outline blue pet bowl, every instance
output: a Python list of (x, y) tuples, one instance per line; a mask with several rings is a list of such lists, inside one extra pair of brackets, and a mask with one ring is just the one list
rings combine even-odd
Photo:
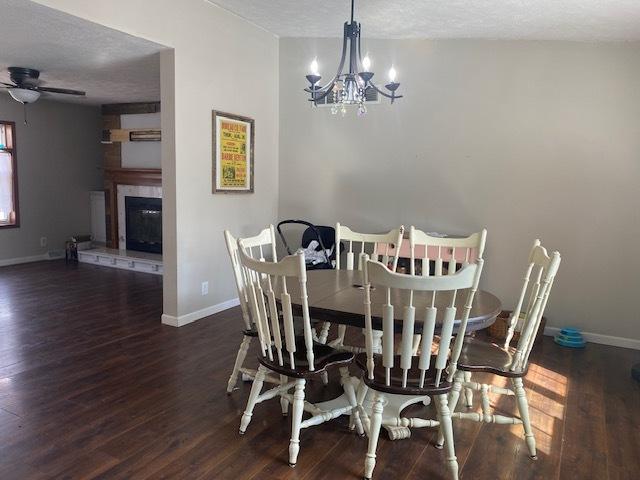
[(585, 340), (583, 338), (581, 333), (577, 328), (566, 327), (561, 329), (560, 333), (555, 336), (554, 339), (555, 343), (562, 346), (572, 348), (584, 348), (586, 344)]

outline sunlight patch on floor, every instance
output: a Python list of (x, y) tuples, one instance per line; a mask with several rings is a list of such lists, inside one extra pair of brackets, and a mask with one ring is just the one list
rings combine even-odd
[[(566, 376), (543, 367), (534, 363), (529, 363), (529, 372), (526, 378), (527, 381), (534, 382), (553, 390), (562, 395), (566, 394), (566, 388), (568, 381)], [(535, 377), (536, 382), (533, 381)], [(549, 386), (551, 383), (553, 387)]]
[(557, 427), (564, 420), (566, 399), (568, 388), (568, 381), (567, 376), (532, 363), (529, 369), (529, 373), (526, 379), (526, 384), (531, 388), (527, 388), (527, 396), (529, 403), (530, 418), (536, 439), (537, 449), (544, 454), (550, 454), (553, 448), (558, 445), (558, 440), (553, 437), (558, 434)]
[[(525, 387), (529, 404), (529, 412), (539, 454), (549, 455), (557, 447), (560, 440), (556, 436), (562, 432), (558, 427), (564, 421), (566, 399), (568, 388), (568, 378), (562, 374), (531, 362), (528, 374), (525, 379)], [(509, 396), (492, 393), (490, 399), (492, 409), (499, 414), (519, 417), (515, 396)], [(494, 376), (488, 378), (478, 376), (473, 377), (474, 381), (484, 382), (500, 387), (513, 388), (510, 379), (504, 377)], [(524, 441), (524, 434), (522, 425), (513, 425), (507, 427), (517, 437)], [(474, 391), (474, 410), (479, 411), (480, 393)]]

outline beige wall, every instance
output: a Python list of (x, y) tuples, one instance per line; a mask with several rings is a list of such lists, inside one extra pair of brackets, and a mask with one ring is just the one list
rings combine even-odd
[(636, 298), (640, 289), (640, 257), (635, 246), (640, 238), (640, 87), (640, 44), (584, 44), (561, 42), (423, 41), (367, 41), (364, 49), (370, 52), (374, 69), (381, 77), (393, 61), (406, 97), (393, 105), (373, 105), (365, 119), (351, 113), (345, 118), (334, 118), (327, 109), (311, 109), (302, 92), (307, 65), (317, 55), (324, 76), (335, 69), (339, 47), (338, 40), (280, 39), (280, 218), (306, 218), (315, 222), (332, 224), (337, 220), (365, 231), (382, 231), (402, 223), (429, 230), (454, 233), (472, 232), (486, 226), (489, 233), (483, 287), (497, 294), (509, 308), (514, 303), (528, 249), (536, 236), (564, 256), (547, 314), (552, 325), (577, 325), (590, 332), (640, 340), (640, 326)]
[[(161, 55), (163, 145), (162, 150), (163, 184), (164, 312), (168, 321), (194, 319), (207, 313), (209, 308), (237, 296), (222, 236), (223, 228), (229, 228), (236, 234), (250, 234), (276, 218), (278, 189), (278, 42), (276, 37), (202, 0), (157, 0), (94, 2), (79, 0), (41, 0), (40, 3), (175, 49)], [(255, 168), (255, 195), (211, 195), (211, 112), (212, 108), (253, 117), (256, 123)], [(209, 295), (201, 296), (202, 281), (209, 281)], [(175, 139), (168, 138), (173, 131)]]
[[(76, 234), (87, 234), (91, 233), (89, 191), (102, 188), (102, 160), (100, 143), (102, 126), (99, 108), (50, 101), (43, 99), (28, 107), (29, 126), (24, 125), (23, 106), (15, 101), (6, 93), (0, 93), (0, 120), (15, 121), (16, 127), (20, 228), (0, 228), (0, 262), (43, 255), (51, 250), (63, 250), (65, 240)], [(47, 237), (47, 247), (40, 247), (40, 237)]]

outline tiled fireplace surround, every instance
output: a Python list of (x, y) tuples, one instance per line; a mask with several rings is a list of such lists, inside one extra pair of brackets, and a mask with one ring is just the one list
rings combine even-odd
[(162, 198), (162, 186), (128, 185), (117, 185), (117, 196), (118, 228), (118, 247), (121, 251), (126, 249), (126, 221), (125, 198), (126, 196), (135, 197)]

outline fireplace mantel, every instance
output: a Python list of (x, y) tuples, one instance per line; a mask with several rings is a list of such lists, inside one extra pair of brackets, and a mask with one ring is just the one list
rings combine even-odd
[(118, 215), (118, 204), (117, 199), (118, 185), (151, 186), (162, 186), (162, 174), (160, 169), (142, 169), (120, 168), (105, 169), (104, 176), (105, 204), (106, 237), (107, 243), (107, 247), (116, 249), (119, 248)]

